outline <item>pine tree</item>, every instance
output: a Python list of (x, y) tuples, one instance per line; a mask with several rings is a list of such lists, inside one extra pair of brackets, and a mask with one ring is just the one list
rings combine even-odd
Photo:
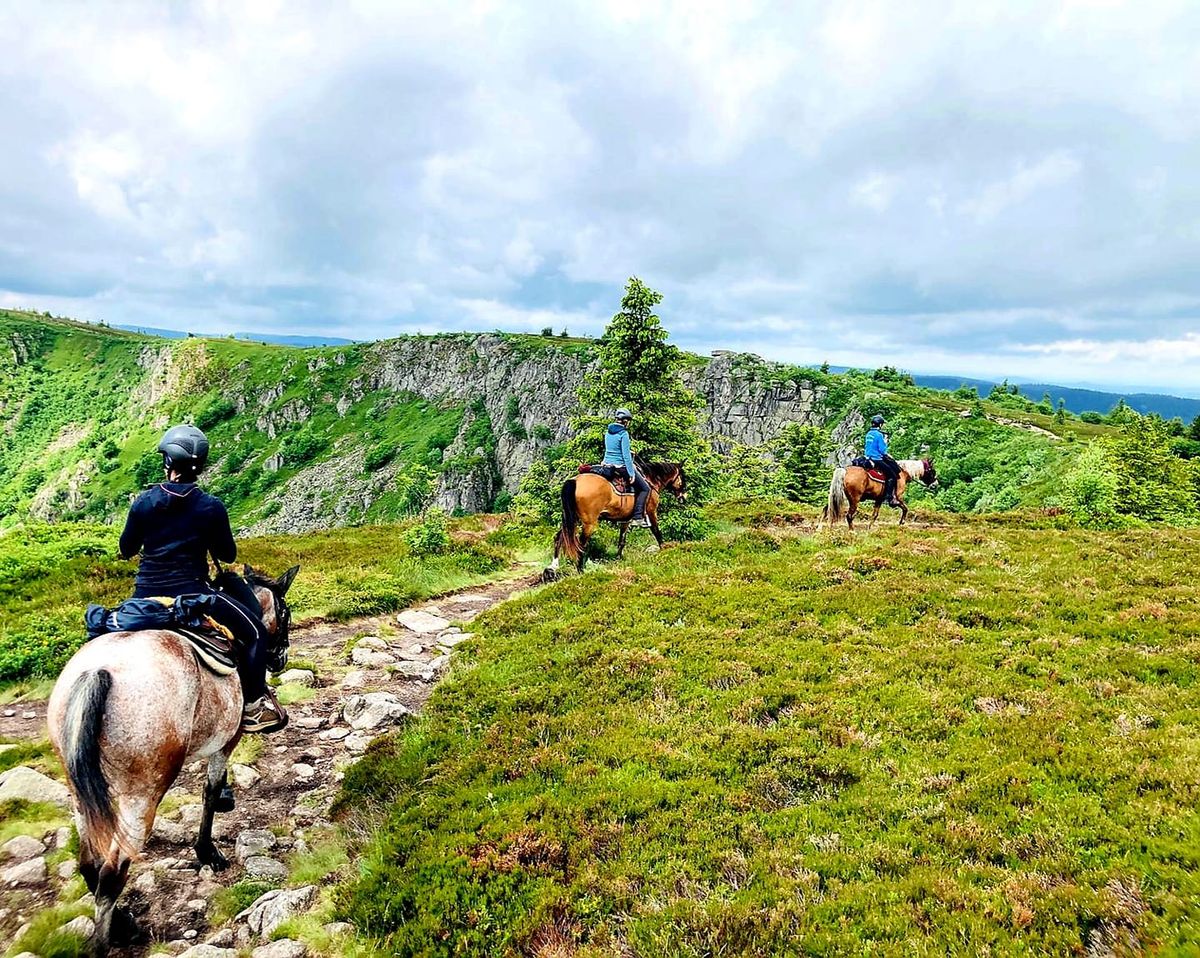
[(780, 465), (775, 479), (783, 497), (796, 502), (817, 502), (828, 483), (824, 458), (828, 441), (822, 429), (790, 422), (771, 445)]

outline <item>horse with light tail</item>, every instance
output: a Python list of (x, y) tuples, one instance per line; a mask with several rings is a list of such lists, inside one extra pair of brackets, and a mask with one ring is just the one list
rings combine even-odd
[[(866, 469), (858, 466), (838, 467), (834, 472), (829, 491), (825, 516), (831, 525), (845, 517), (849, 528), (853, 529), (853, 524), (860, 502), (864, 500), (874, 500), (875, 506), (867, 527), (870, 528), (878, 516), (884, 500), (884, 483), (870, 475)], [(896, 496), (900, 503), (901, 514), (900, 524), (904, 523), (909, 511), (903, 498), (908, 482), (916, 480), (931, 488), (937, 484), (936, 470), (930, 459), (917, 460), (897, 460), (901, 470), (896, 487)]]

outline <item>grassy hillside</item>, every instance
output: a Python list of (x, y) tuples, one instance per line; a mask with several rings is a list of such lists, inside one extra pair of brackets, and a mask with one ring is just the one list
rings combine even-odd
[(1192, 953), (1200, 949), (1200, 826), (1196, 772), (1200, 762), (1200, 595), (1191, 534), (1165, 528), (1112, 535), (973, 521), (941, 528), (879, 531), (859, 538), (755, 530), (677, 548), (633, 565), (601, 569), (525, 596), (474, 623), (479, 639), (419, 723), (373, 749), (346, 777), (344, 807), (375, 807), (359, 880), (341, 892), (341, 910), (389, 953), (430, 955), (858, 955)]

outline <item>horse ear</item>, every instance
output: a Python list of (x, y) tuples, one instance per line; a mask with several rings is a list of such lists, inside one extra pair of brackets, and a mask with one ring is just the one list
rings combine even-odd
[(296, 575), (301, 567), (297, 565), (290, 568), (275, 581), (275, 589), (280, 596), (286, 595)]

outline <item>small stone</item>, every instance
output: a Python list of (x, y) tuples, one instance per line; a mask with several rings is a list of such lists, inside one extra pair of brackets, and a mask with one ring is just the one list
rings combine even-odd
[(425, 646), (420, 643), (415, 643), (407, 648), (405, 651), (411, 655), (416, 655), (418, 656), (423, 654), (425, 650)]
[(152, 837), (160, 839), (170, 844), (183, 845), (189, 842), (190, 830), (182, 824), (174, 822), (161, 818), (156, 818), (152, 830)]
[(137, 876), (133, 883), (133, 887), (137, 890), (148, 896), (152, 894), (155, 890), (157, 885), (157, 881), (153, 871), (145, 871)]
[(27, 719), (33, 719), (37, 717), (37, 712), (30, 710), (28, 710), (22, 713), (22, 718)]
[(71, 833), (70, 828), (64, 826), (57, 829), (54, 834), (54, 847), (57, 849), (66, 849), (69, 845)]
[(306, 958), (307, 952), (307, 946), (301, 942), (290, 939), (279, 939), (268, 944), (257, 947), (251, 952), (252, 958)]
[(339, 741), (346, 737), (351, 731), (344, 727), (335, 727), (320, 732), (319, 739), (327, 741)]
[(367, 679), (367, 672), (363, 670), (351, 670), (346, 673), (341, 682), (341, 686), (345, 688), (360, 688), (365, 686)]
[(432, 671), (436, 672), (441, 670), (448, 666), (450, 661), (448, 655), (443, 654), (435, 658), (429, 662), (428, 667)]
[(356, 647), (351, 654), (352, 664), (373, 668), (383, 668), (395, 661), (395, 657), (389, 653)]
[(189, 942), (181, 938), (165, 942), (164, 947), (168, 953), (178, 956), (189, 950), (191, 946)]
[(278, 889), (268, 892), (261, 896), (248, 908), (238, 914), (235, 920), (245, 921), (251, 932), (262, 937), (269, 937), (281, 924), (310, 907), (316, 898), (318, 890), (314, 884), (295, 889)]
[(4, 857), (20, 861), (24, 861), (44, 853), (45, 847), (42, 842), (30, 836), (19, 835), (0, 845), (0, 852)]
[(237, 958), (237, 951), (232, 948), (224, 948), (206, 944), (196, 944), (179, 953), (179, 958)]
[(409, 710), (396, 696), (386, 692), (374, 692), (360, 695), (352, 695), (346, 699), (343, 708), (343, 719), (354, 729), (359, 731), (378, 728), (385, 725), (393, 725), (409, 714)]
[(289, 747), (285, 745), (281, 745), (274, 748), (274, 753), (278, 755), (286, 754), (289, 749)]
[(0, 884), (10, 887), (25, 887), (39, 884), (45, 881), (47, 876), (46, 858), (39, 856), (9, 867), (0, 872)]
[(410, 609), (402, 612), (397, 616), (397, 621), (410, 630), (419, 634), (434, 634), (445, 630), (450, 627), (450, 622), (440, 616), (422, 610)]
[(256, 769), (251, 766), (242, 764), (233, 764), (230, 768), (230, 774), (235, 786), (241, 789), (250, 789), (260, 781), (262, 776)]
[(68, 859), (58, 864), (56, 868), (56, 874), (60, 879), (67, 880), (75, 876), (78, 870), (77, 862), (73, 859)]
[(304, 763), (296, 763), (292, 765), (292, 771), (295, 776), (302, 781), (306, 781), (312, 778), (316, 773), (316, 769), (311, 765)]
[(306, 687), (313, 687), (316, 683), (316, 678), (315, 673), (310, 670), (300, 669), (289, 669), (282, 673), (279, 677), (280, 684), (293, 684)]
[(452, 626), (441, 633), (440, 638), (461, 634), (462, 630), (456, 626)]
[(301, 716), (294, 721), (297, 727), (312, 731), (322, 728), (326, 721), (324, 717), (317, 715)]
[(231, 948), (235, 946), (236, 940), (233, 929), (229, 928), (222, 928), (206, 940), (206, 944), (217, 947), (224, 948)]
[(239, 833), (235, 842), (234, 858), (240, 863), (244, 863), (251, 857), (263, 855), (277, 846), (277, 838), (271, 831), (260, 829), (246, 829)]
[(187, 900), (186, 906), (189, 910), (195, 913), (202, 913), (207, 909), (207, 904), (205, 900), (201, 898)]
[(337, 937), (347, 935), (352, 935), (354, 931), (354, 927), (351, 923), (338, 921), (328, 923), (323, 926), (323, 930), (332, 937)]
[(393, 670), (394, 673), (409, 678), (420, 678), (428, 669), (428, 664), (423, 661), (402, 661), (397, 664)]
[(202, 882), (213, 882), (215, 878), (215, 871), (210, 865), (205, 865), (200, 868), (198, 876)]
[(282, 863), (274, 859), (264, 856), (252, 856), (244, 862), (247, 877), (267, 881), (276, 881), (281, 882), (287, 879), (288, 873), (287, 867)]
[(442, 646), (453, 648), (462, 643), (475, 637), (473, 633), (462, 633), (460, 634), (448, 634), (440, 637), (439, 642)]
[(355, 647), (360, 647), (377, 650), (386, 651), (389, 647), (387, 643), (378, 636), (366, 636), (356, 641)]
[(198, 827), (203, 816), (203, 806), (199, 804), (185, 804), (179, 808), (179, 813), (180, 823), (187, 828), (194, 829)]
[(185, 940), (190, 941), (194, 940), (199, 937), (199, 932), (195, 929), (191, 929), (189, 928), (183, 932), (182, 936)]
[(353, 754), (360, 754), (364, 753), (377, 736), (363, 732), (349, 735), (343, 742), (344, 747)]
[[(24, 951), (13, 957), (16, 958), (39, 958), (39, 956), (32, 952)], [(22, 935), (25, 930), (29, 927), (25, 926), (17, 931), (19, 932), (14, 936), (14, 940), (18, 940)]]
[(12, 709), (6, 709), (3, 713), (4, 717), (15, 717), (16, 711)]
[(95, 930), (95, 925), (94, 921), (91, 917), (84, 915), (80, 915), (60, 927), (60, 931), (67, 934), (76, 935), (86, 940), (93, 937)]
[(45, 802), (67, 808), (71, 803), (70, 795), (66, 786), (26, 766), (16, 766), (0, 774), (0, 802), (15, 799), (19, 799), (31, 802)]

